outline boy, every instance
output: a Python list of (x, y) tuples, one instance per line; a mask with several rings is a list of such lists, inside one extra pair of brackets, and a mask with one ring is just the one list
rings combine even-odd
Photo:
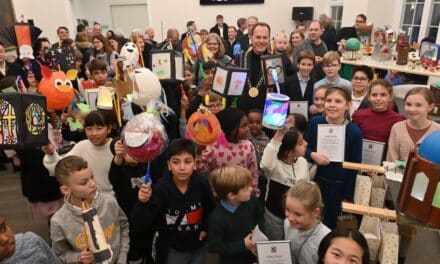
[(260, 164), (262, 155), (266, 146), (269, 143), (270, 139), (265, 133), (262, 129), (263, 128), (262, 123), (262, 114), (261, 110), (257, 109), (251, 109), (248, 114), (248, 125), (250, 132), (248, 138), (254, 146), (256, 152), (257, 160), (257, 164), (259, 169), (258, 174), (259, 174), (258, 181), (258, 187), (260, 190), (260, 199), (263, 205), (264, 204), (265, 194), (266, 190), (267, 180), (265, 176), (264, 171), (260, 169)]
[(17, 263), (26, 264), (32, 264), (36, 263), (43, 264), (52, 264), (59, 263), (57, 258), (46, 243), (38, 236), (31, 232), (22, 233), (14, 235), (13, 231), (11, 229), (6, 223), (3, 217), (0, 215), (0, 263), (5, 264), (13, 264)]
[(263, 211), (256, 197), (251, 195), (252, 190), (251, 185), (251, 172), (244, 167), (233, 165), (219, 167), (211, 173), (212, 183), (217, 195), (220, 200), (220, 204), (215, 208), (210, 217), (209, 222), (209, 231), (208, 244), (210, 251), (218, 253), (220, 258), (220, 264), (231, 264), (235, 263), (240, 264), (255, 263), (256, 245), (251, 239), (252, 231), (257, 224), (261, 230), (264, 226)]
[(92, 170), (88, 166), (86, 161), (82, 158), (78, 156), (69, 156), (60, 160), (55, 167), (55, 175), (61, 186), (60, 189), (65, 196), (65, 203), (61, 209), (51, 218), (50, 232), (53, 250), (63, 263), (76, 263), (80, 262), (85, 264), (94, 263), (94, 255), (88, 246), (91, 239), (85, 234), (84, 221), (82, 215), (82, 202), (84, 201), (95, 208), (104, 232), (107, 243), (109, 244), (113, 253), (110, 263), (126, 263), (129, 246), (128, 225), (127, 217), (119, 207), (114, 197), (108, 194), (98, 192), (94, 179)]
[(327, 84), (334, 85), (343, 86), (352, 91), (352, 86), (351, 82), (339, 76), (339, 71), (341, 68), (340, 60), (340, 56), (338, 52), (334, 51), (329, 51), (324, 55), (323, 60), (323, 70), (325, 74), (324, 78), (314, 84), (314, 89), (317, 89), (319, 86)]
[(90, 74), (90, 79), (93, 81), (87, 80), (83, 80), (81, 83), (84, 89), (90, 89), (97, 88), (100, 86), (106, 86), (106, 85), (108, 81), (108, 76), (107, 67), (104, 61), (99, 59), (93, 59), (93, 60), (89, 62), (86, 66), (87, 67)]
[(139, 202), (134, 207), (131, 220), (131, 227), (133, 231), (140, 232), (147, 231), (155, 223), (159, 231), (159, 259), (167, 263), (205, 263), (207, 255), (205, 240), (207, 236), (208, 216), (214, 207), (212, 193), (207, 179), (194, 173), (195, 165), (195, 146), (188, 140), (181, 138), (171, 141), (168, 150), (168, 168), (172, 174), (159, 179), (152, 189), (150, 184), (143, 184), (138, 193)]

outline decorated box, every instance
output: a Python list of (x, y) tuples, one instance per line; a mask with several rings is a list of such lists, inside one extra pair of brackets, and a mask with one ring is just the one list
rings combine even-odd
[(213, 79), (212, 90), (217, 93), (225, 97), (230, 96), (234, 97), (241, 96), (243, 92), (246, 82), (248, 73), (247, 69), (231, 67), (227, 67), (217, 63)]
[(48, 143), (47, 112), (46, 96), (17, 93), (9, 93), (7, 94), (0, 94), (0, 149), (20, 149), (37, 147), (47, 145)]
[(281, 84), (285, 82), (284, 68), (283, 65), (282, 56), (281, 54), (277, 54), (275, 55), (265, 55), (261, 56), (262, 69), (264, 74), (265, 82), (266, 86), (275, 86), (276, 83)]
[(184, 80), (184, 59), (182, 53), (172, 50), (156, 50), (151, 52), (151, 59), (152, 71), (159, 79), (168, 80)]

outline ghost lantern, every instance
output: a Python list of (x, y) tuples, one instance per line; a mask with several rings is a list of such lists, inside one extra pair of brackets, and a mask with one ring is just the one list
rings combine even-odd
[(122, 47), (121, 49), (119, 58), (123, 61), (123, 70), (126, 70), (132, 67), (135, 69), (139, 68), (139, 62), (138, 64), (139, 56), (139, 51), (135, 43), (131, 42), (126, 42)]
[(157, 75), (159, 79), (168, 80), (184, 80), (184, 63), (183, 54), (179, 52), (172, 50), (158, 50), (156, 51), (151, 51), (151, 64), (153, 73)]
[(150, 100), (156, 100), (160, 98), (162, 88), (159, 80), (157, 76), (147, 68), (139, 68), (134, 71), (134, 82), (135, 84), (133, 90), (132, 96), (133, 102), (140, 106), (146, 106)]

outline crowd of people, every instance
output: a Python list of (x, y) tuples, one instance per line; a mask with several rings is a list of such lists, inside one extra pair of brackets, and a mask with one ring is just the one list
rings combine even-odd
[[(255, 263), (257, 254), (252, 235), (257, 226), (271, 240), (290, 240), (292, 262), (300, 263), (369, 263), (369, 252), (365, 238), (356, 230), (336, 229), (342, 201), (353, 201), (356, 171), (343, 169), (341, 162), (333, 162), (317, 149), (318, 128), (320, 124), (345, 125), (344, 161), (361, 163), (362, 139), (368, 139), (386, 144), (382, 160), (406, 160), (415, 147), (431, 132), (440, 129), (440, 125), (430, 119), (429, 114), (434, 106), (433, 94), (426, 88), (413, 88), (405, 96), (404, 109), (398, 109), (394, 101), (392, 83), (382, 79), (375, 79), (373, 69), (366, 66), (354, 67), (350, 80), (340, 76), (341, 58), (337, 41), (356, 36), (359, 24), (366, 23), (365, 15), (359, 14), (355, 25), (337, 34), (327, 16), (306, 24), (300, 23), (289, 33), (272, 34), (270, 25), (253, 16), (237, 19), (237, 26), (227, 26), (222, 15), (216, 16), (216, 24), (209, 30), (197, 30), (194, 20), (187, 22), (188, 32), (181, 35), (175, 27), (167, 30), (166, 40), (156, 42), (153, 28), (133, 31), (130, 40), (110, 29), (104, 37), (100, 23), (95, 23), (91, 29), (79, 24), (75, 40), (71, 39), (69, 30), (61, 25), (57, 31), (59, 41), (51, 45), (47, 38), (38, 38), (33, 44), (35, 59), (5, 57), (5, 46), (0, 42), (0, 90), (10, 86), (10, 77), (22, 76), (30, 92), (36, 93), (41, 76), (41, 66), (58, 67), (64, 71), (74, 68), (79, 70), (79, 81), (73, 85), (85, 89), (108, 85), (115, 75), (115, 63), (124, 44), (131, 40), (140, 48), (145, 67), (150, 67), (151, 51), (163, 49), (183, 50), (186, 39), (198, 34), (209, 52), (209, 57), (198, 56), (184, 67), (183, 93), (179, 83), (162, 83), (168, 104), (176, 114), (163, 121), (170, 141), (164, 152), (151, 162), (151, 182), (143, 182), (147, 165), (132, 158), (124, 146), (113, 115), (107, 110), (95, 110), (82, 117), (68, 110), (56, 113), (60, 122), (57, 135), (62, 142), (73, 142), (74, 146), (52, 142), (45, 147), (20, 150), (6, 150), (4, 154), (21, 174), (23, 195), (27, 197), (33, 214), (50, 218), (50, 247), (40, 238), (31, 232), (15, 235), (6, 223), (7, 215), (0, 216), (0, 263), (94, 263), (98, 253), (93, 251), (84, 224), (81, 208), (85, 202), (96, 209), (106, 240), (112, 251), (111, 263), (207, 263), (208, 252), (218, 254), (220, 263)], [(290, 114), (283, 128), (275, 131), (262, 127), (266, 94), (274, 89), (266, 86), (261, 61), (261, 56), (280, 53), (286, 78), (280, 91), (294, 101), (308, 101), (308, 115)], [(185, 138), (187, 120), (201, 105), (217, 116), (226, 142), (200, 146)], [(216, 64), (247, 68), (248, 76), (243, 94), (237, 98), (223, 98), (211, 90)], [(85, 128), (81, 131), (71, 131), (67, 121), (68, 117), (80, 120)], [(146, 110), (132, 103), (130, 109), (135, 114)]]

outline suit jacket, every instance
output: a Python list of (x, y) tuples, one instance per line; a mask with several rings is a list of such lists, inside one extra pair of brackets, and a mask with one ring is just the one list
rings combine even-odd
[(16, 76), (14, 77), (22, 76), (25, 82), (27, 82), (27, 78), (24, 78), (25, 76), (25, 72), (24, 67), (16, 63), (12, 63), (6, 62), (5, 61), (6, 65), (5, 75), (4, 76), (2, 72), (0, 72), (0, 79), (2, 79), (8, 76)]
[(235, 44), (239, 43), (237, 39), (236, 38), (232, 44), (231, 44), (228, 39), (226, 40), (225, 41), (225, 54), (226, 54), (232, 58), (234, 57), (233, 50), (233, 48)]
[(247, 34), (242, 35), (241, 37), (237, 37), (238, 44), (239, 42), (241, 46), (241, 50), (245, 52), (247, 51), (250, 45), (249, 44), (249, 35)]
[(313, 87), (316, 80), (311, 77), (310, 78), (307, 84), (306, 90), (305, 91), (304, 96), (302, 95), (301, 90), (298, 74), (293, 74), (293, 75), (286, 78), (286, 95), (288, 95), (289, 96), (291, 101), (308, 101), (308, 106), (312, 105), (313, 103), (313, 95), (314, 91)]
[[(226, 41), (228, 38), (228, 26), (225, 22), (223, 25), (223, 39)], [(220, 30), (218, 26), (216, 25), (218, 24), (214, 25), (210, 30), (210, 33), (215, 33), (219, 35), (221, 37), (222, 35), (220, 34)]]

